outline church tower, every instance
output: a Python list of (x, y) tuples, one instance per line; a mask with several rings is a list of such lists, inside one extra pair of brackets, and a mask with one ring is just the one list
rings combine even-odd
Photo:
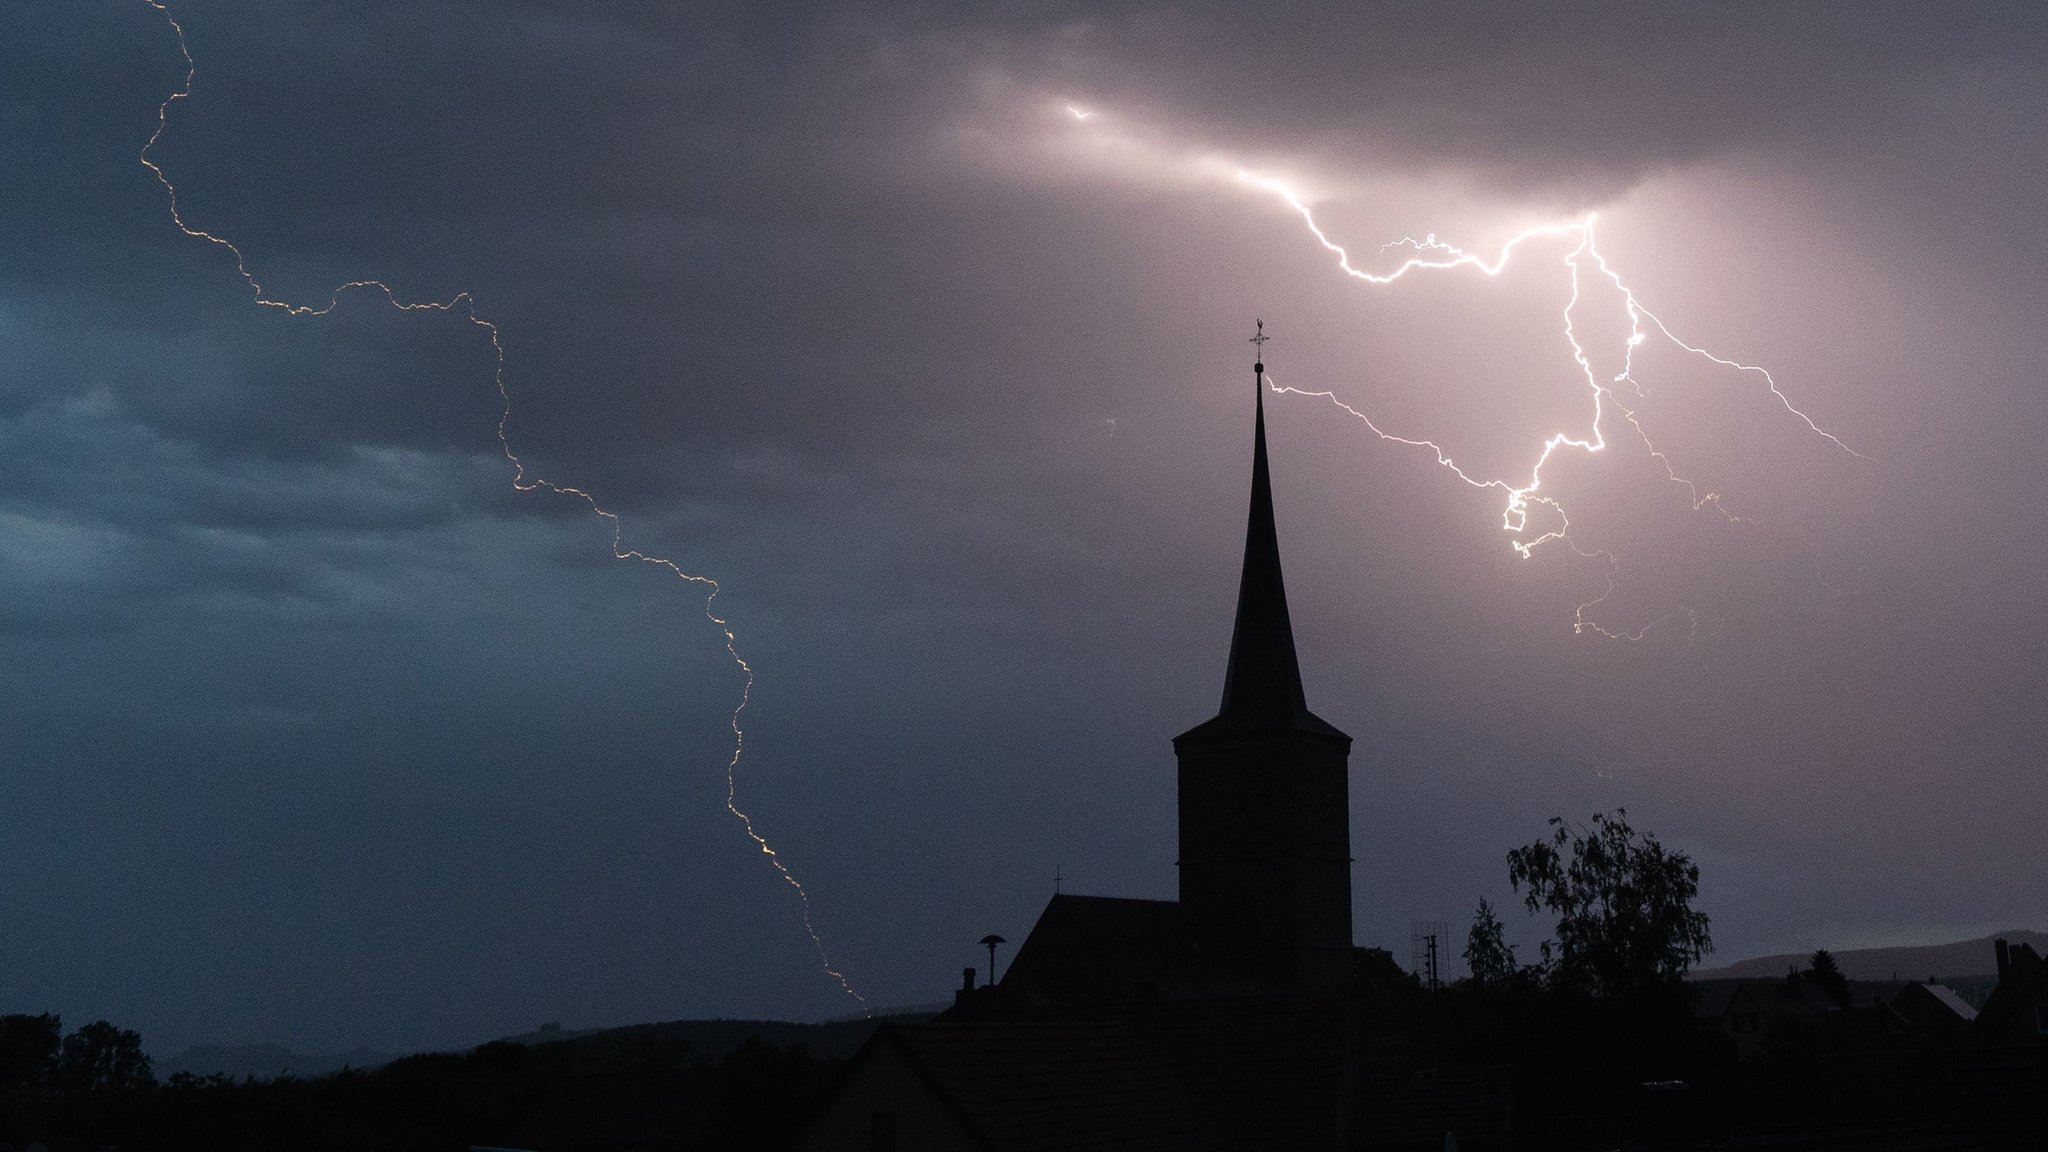
[(1255, 363), (1255, 426), (1250, 508), (1235, 622), (1219, 715), (1174, 739), (1178, 763), (1180, 905), (1202, 947), (1268, 976), (1303, 987), (1332, 987), (1346, 979), (1352, 958), (1348, 788), (1350, 737), (1311, 713), (1306, 706), (1281, 572), (1269, 474), (1263, 411), (1263, 362)]

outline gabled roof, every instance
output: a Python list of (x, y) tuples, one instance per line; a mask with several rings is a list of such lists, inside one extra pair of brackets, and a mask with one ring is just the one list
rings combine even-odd
[(1187, 1086), (1154, 1055), (1129, 1025), (1096, 1023), (1012, 1023), (884, 1025), (873, 1043), (894, 1045), (992, 1152), (1082, 1152), (1086, 1149), (1195, 1151), (1225, 1148), (1224, 1135)]
[(1240, 589), (1220, 714), (1176, 739), (1230, 738), (1279, 731), (1299, 732), (1348, 740), (1346, 735), (1307, 710), (1282, 577), (1268, 466), (1263, 408), (1262, 363), (1254, 374), (1257, 390), (1252, 485)]
[(1978, 1010), (1962, 999), (1960, 995), (1945, 985), (1928, 983), (1908, 986), (1910, 988), (1917, 988), (1926, 995), (1931, 997), (1944, 1008), (1963, 1021), (1974, 1020)]
[(1147, 984), (1153, 989), (1187, 963), (1191, 943), (1180, 904), (1176, 902), (1060, 894), (1053, 896), (1004, 974), (1002, 984), (1020, 995), (1043, 1001), (1125, 1000), (1135, 998)]
[(1774, 1014), (1787, 1011), (1822, 1013), (1834, 1011), (1838, 1006), (1821, 986), (1813, 980), (1780, 978), (1771, 980), (1736, 980), (1716, 979), (1696, 982), (1692, 986), (1697, 996), (1695, 1016), (1705, 1019), (1720, 1019), (1739, 1008), (1753, 1007), (1760, 1012)]
[(1106, 1019), (1009, 1020), (884, 1026), (856, 1061), (875, 1059), (877, 1046), (893, 1046), (962, 1123), (996, 1152), (1032, 1149), (1294, 1149), (1331, 1147), (1353, 1117), (1357, 1101), (1345, 1088), (1358, 1071), (1350, 1039), (1357, 1024), (1353, 1005), (1327, 999), (1252, 997), (1159, 1002)]

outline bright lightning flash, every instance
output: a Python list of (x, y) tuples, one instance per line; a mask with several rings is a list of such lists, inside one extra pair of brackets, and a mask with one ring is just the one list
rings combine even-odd
[(176, 187), (150, 154), (165, 131), (172, 103), (190, 97), (197, 68), (182, 26), (162, 0), (142, 0), (165, 17), (187, 69), (183, 83), (159, 104), (157, 126), (137, 157), (165, 189), (172, 223), (187, 236), (219, 246), (231, 255), (256, 304), (295, 317), (319, 317), (334, 312), (344, 294), (361, 290), (375, 293), (396, 310), (458, 313), (488, 335), (494, 357), (493, 380), (502, 404), (495, 430), (503, 453), (513, 469), (512, 484), (520, 492), (542, 491), (579, 500), (596, 516), (608, 522), (612, 557), (655, 565), (682, 582), (705, 589), (704, 615), (723, 637), (725, 648), (743, 680), (740, 697), (730, 716), (732, 750), (725, 771), (725, 807), (798, 899), (803, 925), (827, 975), (866, 1010), (866, 1001), (843, 973), (836, 968), (814, 923), (810, 893), (737, 803), (736, 778), (746, 739), (741, 718), (750, 701), (755, 676), (753, 667), (740, 654), (734, 628), (714, 606), (721, 585), (713, 578), (687, 571), (675, 561), (624, 546), (621, 515), (602, 506), (589, 491), (527, 474), (527, 466), (514, 450), (507, 432), (512, 407), (505, 379), (505, 354), (499, 326), (478, 313), (473, 295), (465, 290), (445, 300), (408, 301), (381, 279), (352, 280), (335, 287), (320, 304), (297, 303), (268, 296), (237, 245), (221, 235), (190, 225), (181, 214)]
[[(1542, 545), (1558, 540), (1581, 557), (1605, 560), (1610, 570), (1604, 592), (1575, 609), (1573, 631), (1636, 641), (1669, 618), (1669, 614), (1631, 632), (1607, 628), (1591, 619), (1592, 611), (1613, 593), (1618, 559), (1609, 549), (1588, 549), (1572, 539), (1570, 518), (1557, 500), (1543, 491), (1543, 468), (1561, 448), (1595, 455), (1609, 446), (1603, 425), (1609, 408), (1619, 413), (1671, 481), (1687, 489), (1694, 512), (1710, 507), (1730, 522), (1744, 522), (1724, 507), (1720, 496), (1679, 474), (1616, 389), (1624, 384), (1640, 398), (1645, 392), (1634, 375), (1634, 352), (1655, 335), (1691, 355), (1760, 379), (1781, 407), (1810, 430), (1851, 456), (1862, 456), (1797, 408), (1766, 368), (1722, 357), (1679, 338), (1657, 315), (1646, 308), (1596, 247), (1596, 214), (1526, 228), (1507, 239), (1490, 260), (1428, 235), (1419, 240), (1407, 237), (1383, 245), (1379, 251), (1404, 250), (1409, 254), (1389, 271), (1378, 273), (1355, 267), (1346, 248), (1332, 240), (1318, 224), (1306, 196), (1284, 179), (1224, 161), (1212, 154), (1178, 158), (1162, 157), (1149, 146), (1103, 133), (1093, 143), (1121, 147), (1139, 163), (1171, 166), (1212, 178), (1222, 178), (1275, 199), (1300, 218), (1312, 238), (1335, 257), (1338, 270), (1354, 280), (1383, 287), (1417, 274), (1469, 269), (1491, 278), (1500, 276), (1519, 247), (1534, 238), (1564, 238), (1576, 242), (1563, 258), (1572, 290), (1561, 314), (1562, 333), (1592, 395), (1592, 417), (1585, 432), (1557, 431), (1544, 438), (1525, 480), (1479, 477), (1465, 471), (1437, 441), (1389, 433), (1367, 413), (1338, 398), (1334, 392), (1285, 387), (1266, 374), (1273, 392), (1326, 400), (1359, 420), (1381, 440), (1430, 451), (1438, 464), (1469, 485), (1503, 494), (1502, 528), (1514, 538), (1510, 545), (1526, 560)], [(1573, 321), (1587, 264), (1620, 293), (1630, 323), (1619, 372), (1604, 381), (1598, 377)], [(1558, 526), (1525, 539), (1532, 507), (1540, 504), (1556, 516)], [(1065, 106), (1078, 119), (1087, 119), (1072, 105)]]

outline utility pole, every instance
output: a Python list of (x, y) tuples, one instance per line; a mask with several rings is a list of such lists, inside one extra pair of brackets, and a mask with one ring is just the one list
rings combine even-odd
[(1439, 1133), (1445, 1150), (1455, 1149), (1456, 1143), (1449, 1127), (1441, 1044), (1440, 995), (1442, 985), (1441, 960), (1441, 943), (1447, 937), (1448, 925), (1442, 921), (1411, 921), (1411, 960), (1428, 1000), (1428, 1029), (1432, 1072), (1436, 1088)]

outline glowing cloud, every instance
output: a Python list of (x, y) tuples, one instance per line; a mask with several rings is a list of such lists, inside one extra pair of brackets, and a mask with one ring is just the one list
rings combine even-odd
[[(1640, 397), (1644, 391), (1634, 375), (1636, 351), (1654, 336), (1715, 365), (1759, 378), (1779, 405), (1811, 431), (1851, 456), (1861, 456), (1796, 406), (1767, 369), (1717, 355), (1677, 337), (1660, 317), (1646, 308), (1596, 246), (1596, 214), (1527, 227), (1507, 238), (1490, 258), (1453, 246), (1432, 233), (1418, 239), (1406, 236), (1383, 245), (1379, 253), (1406, 252), (1388, 271), (1376, 272), (1355, 266), (1348, 250), (1319, 226), (1306, 193), (1287, 179), (1238, 164), (1212, 153), (1177, 153), (1144, 139), (1098, 129), (1088, 132), (1088, 144), (1139, 170), (1209, 181), (1225, 180), (1274, 200), (1299, 217), (1312, 239), (1335, 257), (1336, 266), (1347, 278), (1382, 287), (1422, 274), (1467, 271), (1498, 278), (1522, 245), (1537, 239), (1566, 239), (1574, 242), (1563, 258), (1571, 290), (1560, 314), (1562, 334), (1590, 394), (1591, 418), (1582, 431), (1558, 430), (1541, 439), (1525, 480), (1476, 476), (1462, 468), (1438, 441), (1389, 433), (1369, 415), (1328, 390), (1313, 391), (1281, 385), (1268, 373), (1268, 384), (1275, 392), (1325, 400), (1357, 419), (1382, 440), (1429, 451), (1437, 463), (1468, 485), (1503, 494), (1502, 528), (1513, 537), (1510, 544), (1523, 559), (1556, 540), (1582, 557), (1606, 560), (1610, 569), (1603, 594), (1580, 604), (1574, 614), (1574, 632), (1638, 640), (1670, 614), (1628, 632), (1605, 627), (1591, 619), (1591, 611), (1613, 593), (1617, 557), (1609, 549), (1587, 549), (1572, 538), (1572, 520), (1557, 500), (1543, 491), (1543, 469), (1561, 448), (1596, 455), (1608, 447), (1604, 422), (1610, 408), (1628, 424), (1671, 483), (1685, 487), (1694, 511), (1710, 507), (1732, 523), (1743, 520), (1723, 507), (1720, 495), (1679, 474), (1667, 454), (1653, 441), (1615, 386), (1625, 385)], [(1603, 381), (1595, 372), (1573, 317), (1582, 300), (1581, 282), (1588, 265), (1620, 294), (1629, 323), (1617, 373)], [(1557, 517), (1557, 526), (1527, 538), (1531, 508), (1540, 504)]]

